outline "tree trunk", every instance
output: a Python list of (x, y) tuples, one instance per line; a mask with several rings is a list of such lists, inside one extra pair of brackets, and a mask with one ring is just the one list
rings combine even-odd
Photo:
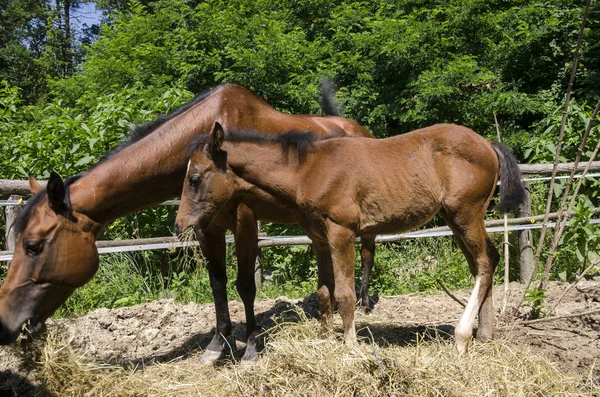
[(64, 55), (65, 71), (65, 75), (71, 75), (72, 71), (72, 58), (71, 43), (70, 20), (70, 14), (71, 0), (64, 0), (63, 6), (64, 8), (64, 27), (63, 25), (64, 37), (65, 39), (63, 45)]
[[(531, 230), (521, 230), (518, 232), (520, 259), (520, 279), (521, 283), (528, 285), (534, 273), (535, 268), (535, 264), (533, 250), (532, 234)], [(531, 217), (531, 205), (530, 188), (528, 182), (524, 182), (526, 193), (526, 200), (520, 208), (518, 218)]]

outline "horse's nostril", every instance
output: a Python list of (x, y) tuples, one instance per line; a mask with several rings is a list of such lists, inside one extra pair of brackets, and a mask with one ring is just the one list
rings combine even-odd
[(174, 227), (176, 235), (180, 235), (182, 232), (181, 227), (177, 222)]

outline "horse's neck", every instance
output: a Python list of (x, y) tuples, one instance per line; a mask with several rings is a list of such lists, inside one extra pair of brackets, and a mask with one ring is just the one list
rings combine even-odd
[(103, 225), (119, 217), (156, 204), (180, 194), (188, 158), (188, 144), (195, 134), (208, 132), (214, 119), (213, 111), (202, 114), (204, 106), (200, 104), (184, 113), (170, 120), (139, 141), (132, 144), (101, 163), (84, 175), (70, 187), (70, 198), (73, 209), (84, 214)]
[(300, 165), (296, 155), (291, 153), (286, 160), (279, 145), (275, 144), (236, 143), (225, 148), (228, 154), (227, 159), (228, 165), (241, 181), (241, 185), (245, 186), (246, 194), (255, 195), (257, 190), (259, 198), (270, 197), (279, 202), (295, 202), (298, 185), (300, 181), (301, 170), (304, 165)]

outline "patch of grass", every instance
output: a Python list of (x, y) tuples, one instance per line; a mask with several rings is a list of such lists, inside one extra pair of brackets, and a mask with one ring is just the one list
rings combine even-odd
[[(102, 255), (99, 271), (89, 283), (76, 291), (72, 297), (56, 312), (58, 317), (83, 314), (100, 307), (113, 308), (138, 304), (161, 298), (172, 298), (178, 301), (204, 303), (213, 301), (208, 272), (198, 246), (170, 251), (150, 251)], [(435, 280), (440, 279), (449, 289), (469, 288), (473, 282), (465, 258), (449, 236), (433, 239), (417, 239), (377, 245), (375, 263), (370, 282), (370, 294), (394, 295), (420, 291), (432, 292), (440, 289)], [(257, 293), (257, 298), (276, 298), (283, 295), (292, 298), (304, 298), (317, 290), (317, 277), (316, 260), (310, 246), (294, 247), (277, 247), (262, 249), (261, 256), (264, 277), (262, 287)], [(239, 299), (235, 284), (237, 276), (237, 261), (232, 244), (227, 247), (226, 266), (228, 279), (227, 288), (229, 299)], [(362, 272), (359, 248), (357, 244), (355, 267), (357, 290), (361, 280)]]

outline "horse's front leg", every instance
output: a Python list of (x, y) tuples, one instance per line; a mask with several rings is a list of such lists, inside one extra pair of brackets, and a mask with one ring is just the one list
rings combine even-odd
[(334, 295), (334, 280), (331, 256), (328, 245), (313, 239), (313, 247), (317, 261), (318, 269), (318, 287), (317, 294), (319, 311), (321, 318), (321, 331), (323, 335), (327, 335), (333, 331), (333, 309), (335, 304)]
[(339, 225), (328, 219), (326, 223), (327, 238), (331, 256), (334, 280), (334, 295), (338, 310), (342, 318), (345, 340), (346, 344), (353, 346), (356, 342), (356, 334), (354, 316), (356, 297), (354, 286), (354, 272), (355, 252), (354, 248), (355, 240), (355, 233), (347, 228)]
[(256, 323), (254, 309), (254, 302), (256, 294), (256, 288), (254, 276), (257, 253), (258, 235), (257, 221), (254, 212), (243, 203), (238, 206), (235, 231), (234, 232), (236, 253), (238, 261), (238, 274), (236, 285), (239, 294), (243, 302), (246, 316), (246, 349), (241, 361), (253, 361), (258, 360), (258, 355), (256, 349), (256, 336), (258, 332), (258, 328)]
[(216, 315), (216, 326), (215, 335), (207, 347), (200, 360), (203, 363), (211, 363), (216, 361), (223, 357), (225, 353), (227, 344), (226, 339), (231, 333), (231, 325), (226, 288), (227, 284), (227, 280), (225, 262), (226, 251), (225, 236), (225, 230), (209, 230), (196, 233), (199, 241), (201, 250), (206, 260), (214, 302)]

